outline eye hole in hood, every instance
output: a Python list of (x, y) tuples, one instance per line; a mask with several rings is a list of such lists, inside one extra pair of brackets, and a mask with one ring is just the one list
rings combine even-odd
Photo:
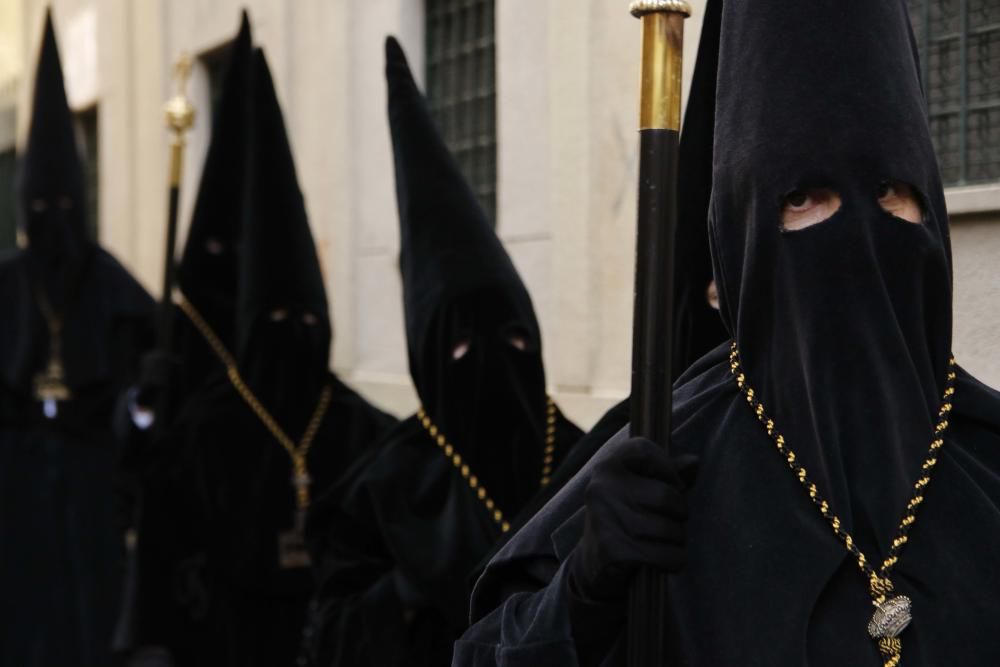
[(879, 206), (886, 212), (895, 217), (914, 224), (923, 224), (925, 217), (925, 208), (922, 197), (917, 189), (905, 183), (898, 181), (886, 180), (879, 184), (877, 192)]
[(786, 231), (797, 231), (823, 222), (830, 219), (841, 207), (842, 201), (840, 195), (834, 190), (827, 188), (801, 188), (792, 191), (785, 195), (781, 202), (781, 230)]

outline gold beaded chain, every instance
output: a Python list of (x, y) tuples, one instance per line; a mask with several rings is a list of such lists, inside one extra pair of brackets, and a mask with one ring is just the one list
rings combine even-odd
[(910, 599), (904, 596), (889, 597), (894, 589), (890, 576), (891, 571), (898, 561), (901, 549), (908, 541), (908, 534), (916, 519), (917, 510), (923, 502), (940, 450), (944, 444), (944, 434), (949, 425), (948, 418), (951, 411), (956, 377), (954, 357), (950, 358), (943, 398), (928, 455), (921, 468), (921, 476), (914, 485), (914, 494), (906, 506), (905, 514), (891, 543), (888, 555), (876, 571), (850, 534), (842, 528), (842, 523), (810, 478), (806, 469), (798, 460), (794, 451), (789, 448), (748, 381), (743, 370), (737, 344), (732, 342), (730, 357), (730, 369), (740, 391), (775, 444), (779, 454), (807, 492), (810, 499), (855, 560), (863, 575), (867, 577), (870, 592), (876, 611), (869, 625), (869, 633), (878, 643), (885, 667), (898, 667), (901, 660), (901, 641), (899, 635), (910, 621)]
[[(510, 529), (510, 524), (480, 481), (446, 437), (431, 420), (424, 407), (420, 406), (416, 414), (421, 425), (438, 447), (445, 457), (449, 459), (475, 493), (478, 500), (483, 503), (492, 518), (499, 526), (502, 533), (507, 533)], [(555, 449), (557, 408), (551, 397), (546, 397), (546, 431), (540, 487), (544, 488), (550, 482)]]
[(258, 418), (288, 454), (292, 462), (293, 474), (292, 481), (296, 494), (297, 507), (300, 512), (305, 512), (309, 508), (311, 478), (309, 474), (307, 459), (309, 451), (329, 407), (332, 397), (332, 388), (328, 383), (323, 387), (315, 409), (302, 437), (297, 445), (285, 432), (270, 413), (257, 398), (240, 375), (234, 358), (207, 322), (179, 290), (174, 299), (175, 303), (193, 324), (226, 368), (227, 376), (232, 385)]

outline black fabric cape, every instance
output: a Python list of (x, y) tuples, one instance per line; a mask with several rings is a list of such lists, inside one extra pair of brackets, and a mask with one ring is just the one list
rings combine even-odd
[[(449, 662), (452, 643), (465, 627), (471, 574), (503, 534), (492, 512), (500, 510), (504, 520), (512, 522), (561, 463), (582, 432), (556, 411), (554, 449), (548, 461), (543, 452), (548, 418), (540, 331), (529, 294), (435, 126), (398, 43), (391, 37), (386, 42), (386, 72), (401, 232), (400, 264), (411, 376), (427, 415), (454, 448), (447, 456), (414, 415), (395, 429), (365, 466), (342, 504), (328, 503), (309, 523), (322, 582), (304, 654), (314, 665), (441, 665)], [(477, 495), (482, 487), (496, 508), (488, 508)], [(465, 344), (465, 352), (457, 357), (452, 352)], [(467, 480), (476, 477), (476, 490)]]
[[(938, 416), (951, 343), (951, 267), (947, 214), (930, 138), (909, 19), (902, 3), (833, 2), (793, 3), (758, 0), (723, 4), (710, 235), (724, 323), (740, 349), (746, 378), (785, 438), (869, 561), (882, 563), (921, 472)], [(669, 582), (672, 665), (882, 665), (877, 646), (866, 634), (872, 606), (865, 577), (818, 512), (737, 389), (725, 345), (696, 363), (675, 385), (673, 451), (701, 456), (698, 480), (690, 492), (686, 568)], [(924, 502), (892, 577), (897, 593), (911, 596), (915, 621), (902, 637), (903, 665), (992, 665), (1000, 658), (995, 622), (1000, 584), (991, 567), (1000, 553), (1000, 396), (959, 369), (953, 416)], [(601, 628), (570, 628), (563, 596), (565, 567), (581, 534), (583, 494), (590, 468), (586, 468), (492, 561), (472, 602), (479, 623), (459, 642), (454, 664), (623, 664), (621, 643), (607, 653), (576, 656), (573, 634), (614, 643), (622, 621), (609, 615)], [(841, 199), (840, 210), (822, 222), (794, 232), (781, 229), (780, 214), (788, 192), (833, 189)], [(895, 217), (880, 207), (880, 182), (908, 184), (923, 204), (918, 224)], [(615, 439), (595, 457), (611, 456)]]
[[(172, 426), (170, 440), (177, 445), (177, 458), (148, 488), (140, 542), (143, 580), (141, 636), (144, 644), (168, 647), (177, 665), (229, 665), (242, 667), (292, 665), (298, 649), (307, 605), (315, 587), (310, 569), (281, 570), (278, 566), (277, 536), (290, 528), (295, 507), (289, 456), (222, 375), (198, 391)], [(326, 377), (333, 388), (333, 400), (309, 454), (313, 497), (332, 494), (354, 461), (396, 421), (377, 410), (331, 374)]]
[[(432, 441), (414, 416), (393, 430), (346, 494), (326, 500), (310, 519), (315, 550), (323, 558), (317, 564), (321, 577), (316, 614), (306, 647), (310, 664), (327, 666), (368, 665), (440, 665), (449, 663), (453, 643), (466, 626), (472, 570), (501, 537), (499, 527), (451, 462)], [(581, 435), (578, 429), (560, 416), (558, 421), (556, 459), (561, 460)]]
[[(773, 450), (774, 446), (750, 412), (729, 373), (728, 344), (703, 358), (679, 381), (674, 393), (674, 452), (700, 455), (699, 477), (689, 496), (687, 565), (681, 574), (669, 578), (671, 664), (695, 667), (723, 665), (810, 667), (849, 665), (879, 667), (882, 663), (866, 629), (872, 608), (856, 566)], [(994, 631), (1000, 585), (993, 566), (1000, 556), (1000, 394), (961, 371), (949, 436), (930, 490), (898, 568), (897, 588), (913, 599), (915, 619), (904, 639), (903, 664), (924, 667), (948, 664), (986, 667), (1000, 661), (1000, 643)], [(608, 656), (577, 656), (564, 597), (565, 567), (583, 531), (583, 495), (590, 469), (627, 436), (625, 431), (608, 443), (575, 478), (500, 551), (478, 583), (473, 599), (473, 625), (456, 645), (454, 666), (625, 665), (622, 640)], [(607, 618), (611, 628), (622, 619)]]
[[(120, 446), (111, 429), (117, 399), (134, 380), (140, 356), (153, 341), (153, 301), (121, 264), (86, 237), (79, 156), (76, 152), (52, 23), (48, 18), (39, 62), (32, 125), (18, 175), (19, 212), (32, 246), (0, 261), (0, 426), (0, 608), (0, 664), (22, 667), (103, 667), (109, 664), (112, 629), (117, 606), (126, 513), (116, 491), (115, 466)], [(33, 379), (49, 361), (49, 329), (39, 303), (41, 293), (63, 317), (62, 359), (71, 399), (57, 402), (54, 418), (47, 418), (34, 394)]]

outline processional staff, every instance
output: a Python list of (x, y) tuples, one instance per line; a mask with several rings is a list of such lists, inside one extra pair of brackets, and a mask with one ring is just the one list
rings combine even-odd
[[(191, 57), (182, 53), (174, 67), (175, 95), (168, 100), (164, 108), (166, 123), (171, 133), (169, 173), (168, 210), (162, 290), (158, 314), (158, 337), (157, 346), (161, 353), (169, 356), (172, 350), (174, 313), (172, 296), (176, 272), (176, 262), (175, 257), (180, 189), (182, 180), (184, 151), (186, 146), (185, 133), (194, 125), (195, 110), (185, 92), (192, 68)], [(166, 411), (169, 392), (165, 390), (160, 393), (157, 407), (158, 423), (163, 424)]]
[[(630, 12), (642, 22), (642, 48), (636, 272), (634, 302), (632, 375), (631, 434), (647, 438), (668, 448), (671, 427), (672, 394), (670, 381), (673, 322), (674, 242), (677, 221), (677, 184), (681, 97), (683, 37), (684, 20), (691, 14), (690, 5), (683, 0), (636, 0), (630, 4)], [(635, 576), (630, 595), (628, 625), (628, 664), (632, 667), (660, 667), (666, 663), (666, 575), (650, 570), (642, 570)]]
[[(192, 66), (191, 58), (183, 53), (174, 66), (175, 95), (169, 99), (164, 108), (167, 125), (172, 134), (169, 170), (169, 196), (162, 292), (157, 311), (157, 349), (168, 360), (172, 354), (173, 312), (172, 293), (176, 271), (175, 252), (179, 196), (181, 182), (185, 141), (184, 134), (194, 125), (195, 109), (184, 93)], [(133, 509), (132, 526), (126, 533), (126, 558), (121, 607), (112, 639), (112, 646), (117, 653), (127, 654), (139, 647), (139, 617), (140, 611), (138, 535), (137, 528), (142, 510), (142, 498), (140, 493)], [(169, 399), (168, 387), (162, 387), (156, 398), (154, 430), (158, 436), (166, 425)], [(169, 365), (164, 380), (169, 383)]]

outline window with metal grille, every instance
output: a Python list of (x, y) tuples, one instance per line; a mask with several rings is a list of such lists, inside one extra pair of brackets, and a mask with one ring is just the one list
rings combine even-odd
[(427, 98), (434, 118), (442, 132), (447, 144), (490, 219), (496, 219), (496, 88), (494, 0), (425, 0)]
[(96, 105), (74, 114), (77, 138), (84, 173), (85, 201), (87, 220), (87, 226), (92, 238), (98, 238), (99, 210), (98, 110)]
[(929, 105), (931, 129), (945, 185), (959, 185), (1000, 181), (1000, 2), (996, 0), (908, 0), (923, 68), (922, 74)]

